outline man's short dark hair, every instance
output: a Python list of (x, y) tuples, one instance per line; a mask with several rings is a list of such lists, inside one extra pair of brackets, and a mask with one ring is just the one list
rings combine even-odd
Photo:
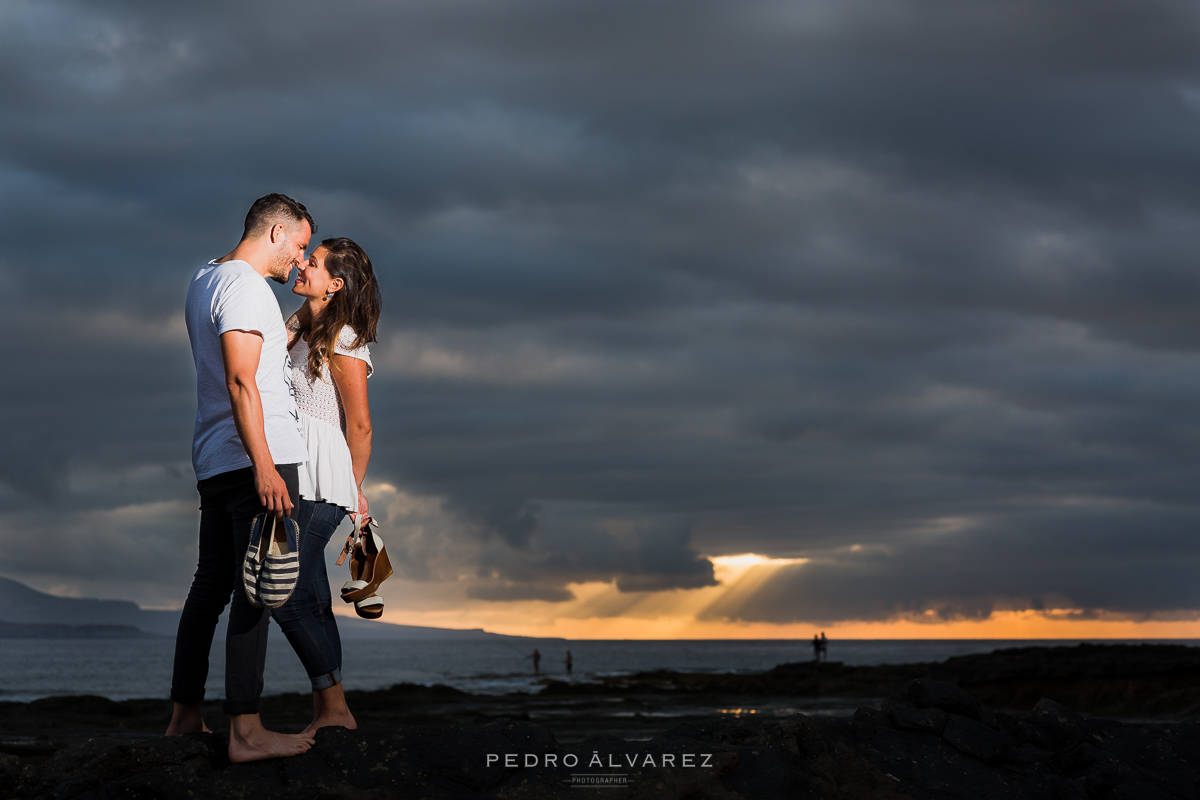
[(252, 205), (246, 217), (243, 236), (244, 241), (262, 236), (274, 225), (278, 223), (292, 224), (307, 221), (314, 235), (317, 230), (317, 226), (305, 206), (287, 195), (276, 193), (272, 193), (257, 199)]

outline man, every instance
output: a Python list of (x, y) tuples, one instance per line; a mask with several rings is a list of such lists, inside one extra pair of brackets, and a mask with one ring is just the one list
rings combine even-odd
[(189, 286), (185, 314), (197, 375), (197, 410), (192, 453), (201, 501), (198, 566), (182, 613), (177, 636), (172, 686), (173, 714), (167, 735), (207, 730), (200, 712), (208, 670), (208, 657), (219, 616), (232, 596), (226, 641), (226, 713), (231, 715), (229, 758), (235, 763), (305, 753), (313, 743), (311, 737), (286, 735), (266, 730), (258, 717), (270, 614), (249, 604), (239, 578), (253, 517), (264, 511), (287, 515), (298, 501), (298, 467), (308, 456), (291, 385), (287, 335), (277, 302), (263, 277), (283, 283), (303, 256), (316, 226), (305, 207), (284, 194), (270, 194), (255, 201), (246, 217), (243, 237), (233, 251), (199, 269)]

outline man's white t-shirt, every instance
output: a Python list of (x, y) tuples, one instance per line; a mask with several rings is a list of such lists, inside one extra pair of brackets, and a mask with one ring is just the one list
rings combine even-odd
[(187, 292), (185, 317), (197, 373), (197, 411), (191, 456), (198, 480), (252, 465), (235, 427), (220, 348), (219, 335), (232, 330), (256, 332), (264, 339), (255, 378), (262, 404), (267, 442), (274, 464), (293, 464), (307, 461), (307, 449), (291, 382), (291, 367), (287, 349), (287, 334), (277, 301), (262, 276), (244, 261), (235, 260), (222, 263), (210, 262), (196, 273)]

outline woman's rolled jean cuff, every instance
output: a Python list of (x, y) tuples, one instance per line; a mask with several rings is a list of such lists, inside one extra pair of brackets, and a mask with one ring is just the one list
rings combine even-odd
[(341, 668), (337, 668), (331, 672), (310, 678), (313, 692), (317, 692), (332, 688), (342, 682)]

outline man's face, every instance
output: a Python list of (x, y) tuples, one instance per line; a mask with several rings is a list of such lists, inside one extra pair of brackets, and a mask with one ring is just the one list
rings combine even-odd
[(311, 228), (306, 219), (302, 220), (289, 229), (285, 229), (277, 244), (277, 248), (273, 255), (268, 270), (267, 276), (278, 283), (286, 283), (292, 269), (298, 265), (303, 258), (308, 246), (311, 235)]

